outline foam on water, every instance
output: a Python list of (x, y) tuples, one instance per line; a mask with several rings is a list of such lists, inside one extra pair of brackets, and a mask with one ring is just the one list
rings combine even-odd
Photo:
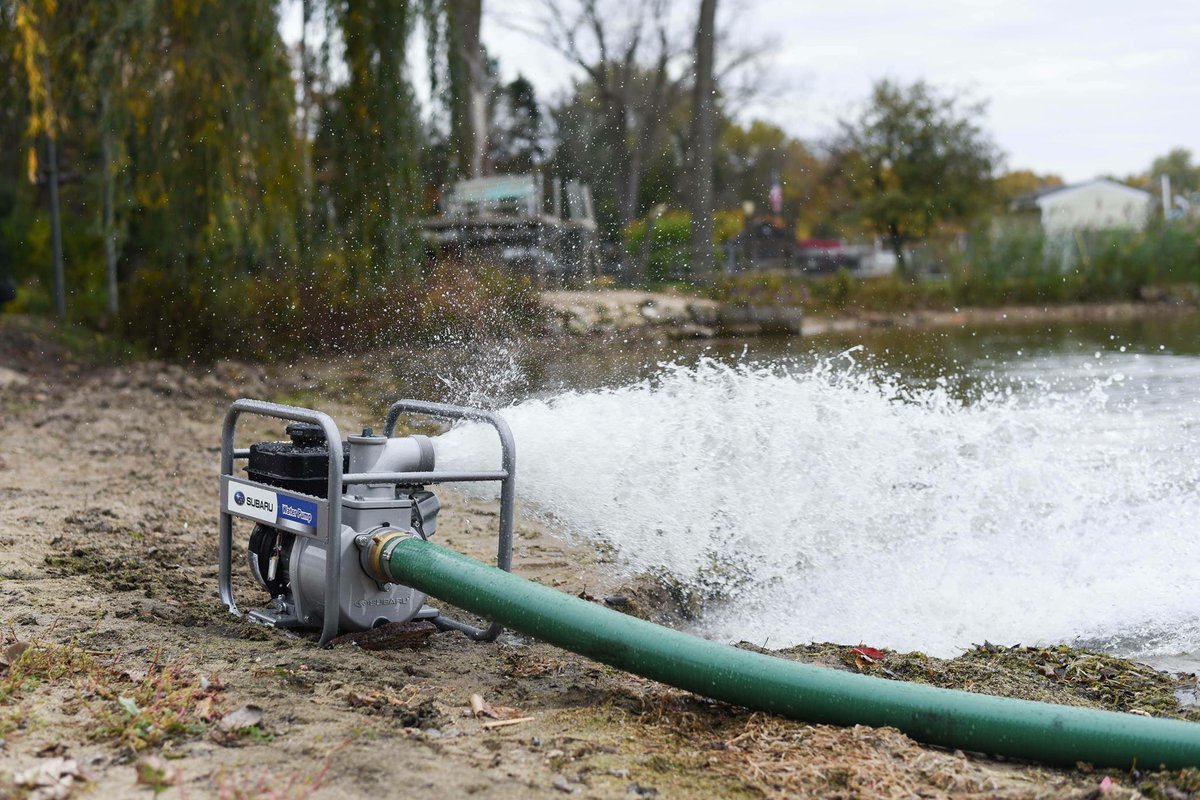
[[(1101, 368), (1075, 364), (1070, 387), (995, 388), (963, 403), (940, 381), (920, 390), (838, 359), (818, 364), (729, 365), (706, 359), (693, 366), (665, 365), (654, 379), (624, 387), (529, 400), (503, 410), (517, 437), (520, 502), (552, 517), (565, 536), (610, 544), (627, 569), (667, 574), (710, 597), (701, 631), (718, 639), (744, 639), (777, 647), (809, 641), (859, 642), (949, 656), (977, 641), (1044, 643), (1083, 641), (1132, 655), (1171, 654), (1200, 648), (1200, 416), (1194, 401), (1155, 406), (1144, 378), (1158, 367), (1148, 356)], [(452, 468), (495, 461), (494, 434), (471, 424), (437, 439), (439, 465)]]

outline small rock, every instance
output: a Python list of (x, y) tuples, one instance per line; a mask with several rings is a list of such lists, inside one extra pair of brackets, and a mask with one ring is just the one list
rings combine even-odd
[(631, 783), (627, 788), (628, 793), (640, 797), (656, 797), (659, 793), (655, 787), (642, 786), (636, 783)]
[(592, 329), (587, 322), (577, 317), (572, 316), (567, 319), (566, 324), (566, 330), (573, 335), (585, 335), (591, 332)]
[(21, 387), (28, 384), (29, 380), (26, 376), (14, 370), (4, 367), (0, 367), (0, 389)]
[(20, 658), (23, 653), (31, 647), (30, 642), (21, 641), (17, 641), (10, 644), (0, 652), (0, 666), (8, 666), (13, 664)]
[(687, 307), (687, 311), (689, 316), (693, 322), (699, 325), (709, 327), (713, 327), (718, 325), (720, 321), (719, 312), (717, 306), (712, 303), (691, 302)]
[(684, 323), (673, 328), (667, 333), (670, 337), (678, 340), (687, 339), (702, 339), (715, 338), (717, 334), (716, 328), (714, 328), (693, 323)]
[(220, 730), (226, 732), (235, 732), (261, 725), (264, 715), (263, 710), (259, 707), (252, 705), (245, 705), (223, 716), (218, 724)]
[(552, 786), (554, 789), (565, 793), (572, 794), (578, 791), (576, 787), (562, 775), (555, 775), (552, 782)]
[(426, 737), (432, 739), (438, 739), (443, 737), (443, 733), (439, 729), (430, 727), (432, 728), (425, 729), (423, 732)]

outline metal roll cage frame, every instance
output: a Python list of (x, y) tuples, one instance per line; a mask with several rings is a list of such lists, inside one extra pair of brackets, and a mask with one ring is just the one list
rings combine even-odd
[[(410, 413), (446, 420), (469, 420), (487, 423), (497, 432), (501, 446), (501, 469), (490, 471), (439, 471), (396, 473), (344, 473), (341, 434), (334, 420), (325, 413), (300, 407), (249, 399), (238, 399), (232, 403), (225, 417), (222, 434), (220, 467), (222, 486), (219, 535), (219, 586), (221, 600), (234, 615), (243, 616), (236, 604), (232, 586), (233, 514), (226, 510), (225, 487), (228, 478), (260, 486), (267, 490), (279, 492), (278, 488), (259, 484), (233, 475), (234, 460), (248, 459), (250, 450), (234, 448), (237, 422), (242, 413), (320, 425), (325, 435), (330, 456), (326, 499), (312, 497), (320, 509), (315, 532), (325, 542), (325, 610), (319, 643), (323, 646), (337, 636), (341, 573), (341, 497), (345, 487), (357, 484), (387, 484), (410, 486), (457, 482), (500, 482), (501, 488), (496, 566), (511, 573), (516, 464), (514, 439), (506, 422), (494, 412), (445, 404), (401, 399), (390, 406), (386, 416), (384, 434), (391, 438), (400, 414)], [(494, 621), (483, 629), (439, 614), (431, 619), (442, 630), (457, 630), (477, 641), (494, 641), (504, 628)]]

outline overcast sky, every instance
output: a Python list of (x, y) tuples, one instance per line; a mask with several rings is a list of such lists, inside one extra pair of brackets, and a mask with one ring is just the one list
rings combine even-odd
[[(1057, 173), (1072, 182), (1105, 173), (1123, 175), (1145, 170), (1154, 157), (1181, 145), (1200, 155), (1200, 0), (903, 0), (824, 0), (740, 0), (750, 11), (736, 19), (736, 38), (746, 42), (776, 40), (768, 62), (788, 88), (742, 114), (773, 121), (794, 135), (811, 140), (829, 134), (837, 117), (866, 97), (874, 80), (887, 76), (909, 81), (922, 78), (943, 88), (968, 90), (990, 102), (986, 125), (1008, 157), (1007, 167)], [(565, 60), (505, 23), (535, 5), (539, 0), (485, 1), (484, 42), (508, 79), (521, 71), (547, 100), (565, 88), (574, 74)]]
[[(922, 78), (946, 90), (964, 90), (990, 102), (986, 126), (1007, 155), (1007, 168), (1057, 173), (1072, 182), (1104, 174), (1126, 175), (1147, 169), (1152, 159), (1175, 147), (1186, 147), (1200, 157), (1200, 0), (836, 0), (720, 0), (718, 9), (745, 8), (733, 21), (732, 35), (741, 43), (773, 42), (766, 62), (780, 87), (761, 103), (741, 110), (740, 117), (767, 119), (800, 138), (815, 140), (830, 134), (836, 119), (863, 100), (876, 78), (889, 77), (910, 81)], [(484, 0), (483, 40), (490, 53), (498, 59), (505, 80), (520, 72), (534, 83), (544, 103), (563, 93), (578, 72), (542, 43), (519, 31), (543, 0)], [(294, 41), (299, 29), (299, 2), (284, 8), (284, 37)], [(424, 46), (412, 47), (414, 81), (422, 91)], [(675, 0), (684, 12), (700, 5), (695, 0)]]

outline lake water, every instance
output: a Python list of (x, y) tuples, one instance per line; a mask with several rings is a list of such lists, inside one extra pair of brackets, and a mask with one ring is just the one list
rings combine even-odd
[[(465, 358), (431, 357), (438, 384), (425, 390), (444, 399), (500, 406), (517, 435), (521, 506), (546, 514), (563, 537), (615, 547), (625, 571), (661, 573), (694, 589), (706, 601), (698, 632), (714, 638), (778, 647), (823, 640), (953, 656), (974, 643), (1083, 644), (1167, 666), (1196, 668), (1200, 632), (1200, 316), (1171, 316), (1156, 320), (941, 331), (884, 330), (805, 339), (689, 344), (500, 345), (473, 349)], [(455, 467), (495, 458), (490, 433), (468, 425), (439, 438), (439, 466)]]

